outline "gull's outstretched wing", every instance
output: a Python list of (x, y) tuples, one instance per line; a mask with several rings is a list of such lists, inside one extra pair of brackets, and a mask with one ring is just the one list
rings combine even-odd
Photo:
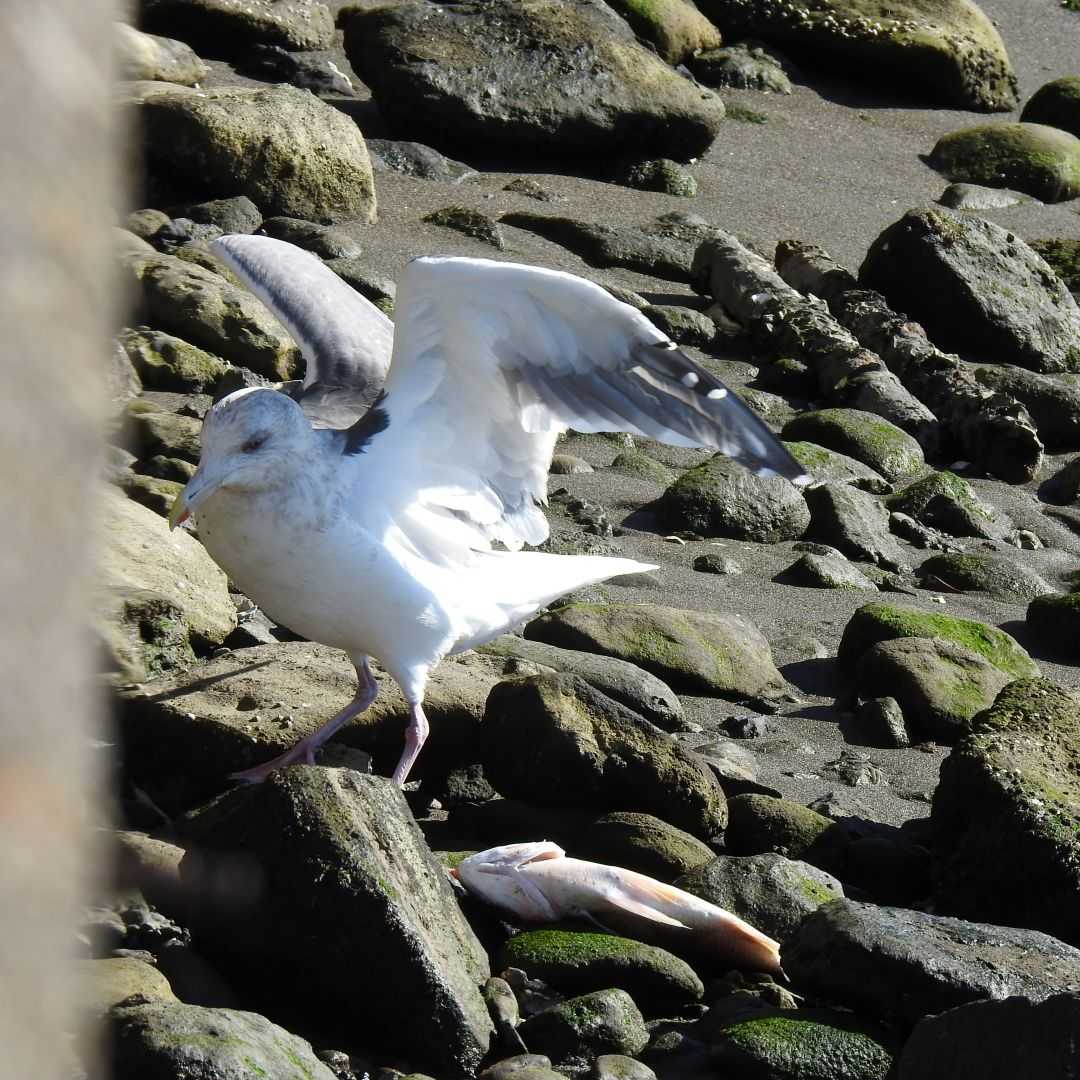
[(228, 235), (213, 242), (212, 248), (287, 328), (302, 351), (306, 364), (303, 382), (295, 397), (315, 427), (348, 428), (366, 411), (381, 390), (389, 367), (394, 330), (387, 316), (338, 277), (313, 254), (286, 242), (258, 235)]
[(539, 505), (545, 502), (547, 470), (557, 434), (569, 427), (582, 431), (627, 431), (677, 445), (715, 447), (758, 473), (803, 481), (804, 471), (767, 428), (724, 384), (676, 348), (647, 318), (594, 284), (564, 272), (470, 258), (419, 258), (410, 263), (398, 286), (393, 360), (377, 432), (370, 414), (357, 427), (367, 424), (371, 437), (353, 439), (354, 448), (365, 451), (364, 472), (394, 478), (377, 491), (395, 523), (435, 513), (425, 524), (445, 533), (445, 542), (482, 546), (495, 539), (512, 548), (543, 542), (549, 529)]

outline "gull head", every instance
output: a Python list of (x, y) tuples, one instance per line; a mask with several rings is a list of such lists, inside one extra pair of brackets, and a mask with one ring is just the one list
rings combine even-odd
[(301, 465), (311, 447), (313, 433), (309, 422), (296, 402), (282, 393), (267, 388), (250, 388), (234, 392), (215, 404), (206, 415), (201, 435), (202, 449), (197, 471), (174, 502), (169, 519), (170, 528), (174, 528), (219, 491), (254, 493), (269, 490), (279, 485)]

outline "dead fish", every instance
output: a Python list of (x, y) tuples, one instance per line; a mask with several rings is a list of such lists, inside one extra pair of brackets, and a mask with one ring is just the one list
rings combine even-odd
[(681, 890), (631, 870), (567, 857), (562, 849), (550, 841), (502, 845), (466, 857), (452, 873), (467, 890), (526, 922), (556, 921), (569, 917), (583, 917), (602, 924), (605, 914), (628, 914), (688, 932), (691, 946), (738, 967), (781, 975), (778, 943), (728, 911)]

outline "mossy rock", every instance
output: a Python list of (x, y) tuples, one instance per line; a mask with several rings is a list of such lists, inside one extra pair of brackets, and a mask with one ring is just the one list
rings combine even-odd
[(1066, 238), (1052, 238), (1030, 241), (1030, 245), (1050, 266), (1074, 296), (1080, 292), (1080, 239)]
[(658, 158), (637, 162), (616, 174), (615, 181), (624, 186), (640, 190), (659, 192), (678, 197), (693, 198), (697, 193), (697, 181), (686, 168), (670, 158)]
[(217, 357), (175, 336), (146, 328), (123, 330), (118, 339), (132, 362), (146, 389), (187, 393), (211, 392), (218, 382), (230, 369), (231, 365)]
[(1038, 674), (1038, 667), (1024, 649), (1006, 632), (983, 623), (938, 612), (928, 612), (910, 605), (871, 603), (859, 608), (852, 616), (845, 628), (838, 651), (838, 662), (850, 670), (866, 651), (879, 642), (909, 637), (920, 638), (944, 638), (972, 650), (1006, 673), (1016, 678), (1029, 678)]
[(1029, 100), (1021, 113), (1021, 121), (1054, 127), (1080, 137), (1080, 75), (1072, 75), (1056, 79), (1041, 86)]
[(103, 1016), (114, 1006), (136, 995), (144, 1002), (153, 1000), (178, 1001), (164, 974), (151, 964), (133, 957), (113, 957), (79, 961), (79, 1004), (94, 1016)]
[(1053, 588), (1036, 573), (1020, 563), (999, 555), (972, 553), (948, 553), (931, 557), (921, 564), (917, 571), (928, 589), (943, 585), (961, 591), (981, 591), (1003, 601), (1025, 601), (1054, 592)]
[(619, 453), (611, 464), (611, 468), (639, 478), (666, 485), (670, 484), (675, 478), (676, 472), (639, 449), (635, 448)]
[(639, 1054), (648, 1043), (649, 1037), (642, 1015), (631, 997), (622, 989), (606, 989), (572, 998), (548, 1008), (526, 1020), (518, 1030), (520, 1035), (532, 1052), (546, 1054), (556, 1065), (573, 1064), (578, 1069), (598, 1055), (615, 1053), (633, 1056)]
[(617, 811), (601, 816), (577, 833), (573, 849), (576, 856), (597, 862), (620, 866), (662, 881), (669, 882), (711, 861), (715, 854), (710, 848), (691, 834), (649, 814)]
[(129, 472), (122, 476), (117, 484), (133, 500), (167, 519), (175, 501), (183, 489), (182, 483)]
[(539, 979), (559, 991), (575, 995), (603, 989), (616, 985), (627, 992), (647, 1015), (664, 1015), (666, 1011), (700, 1000), (704, 991), (701, 981), (687, 963), (663, 949), (612, 934), (584, 933), (552, 929), (529, 931), (515, 935), (504, 945), (495, 961), (495, 970), (502, 971), (509, 967), (523, 969), (529, 977)]
[(1070, 200), (1080, 195), (1080, 139), (1065, 130), (1036, 123), (1000, 123), (978, 125), (947, 134), (938, 140), (928, 158), (929, 164), (950, 180), (1012, 188), (1049, 203)]
[(674, 66), (686, 62), (699, 52), (719, 47), (721, 40), (720, 32), (698, 9), (692, 0), (608, 0), (610, 6), (621, 14), (640, 37), (653, 43), (660, 56)]
[(728, 802), (728, 828), (725, 839), (727, 851), (733, 855), (751, 856), (771, 852), (793, 859), (802, 858), (817, 840), (834, 823), (828, 817), (792, 801), (765, 795), (746, 794), (732, 797)]
[(453, 230), (500, 250), (506, 248), (501, 229), (494, 219), (483, 213), (467, 207), (457, 206), (446, 206), (426, 214), (422, 220), (427, 223)]
[(988, 524), (994, 520), (993, 510), (979, 499), (971, 485), (964, 479), (947, 470), (931, 472), (886, 498), (885, 504), (890, 511), (905, 513), (921, 521), (931, 501), (940, 496), (950, 499), (964, 509), (975, 519), (979, 519)]
[(1080, 656), (1080, 592), (1073, 591), (1065, 594), (1036, 596), (1027, 608), (1027, 623), (1034, 633), (1048, 646), (1074, 657)]
[(784, 440), (808, 441), (849, 456), (863, 463), (891, 482), (912, 479), (925, 470), (925, 459), (920, 445), (912, 436), (882, 417), (858, 409), (832, 408), (801, 414), (787, 423), (781, 432)]
[(817, 481), (849, 483), (874, 494), (884, 494), (891, 490), (891, 484), (874, 469), (851, 456), (829, 449), (814, 442), (798, 440), (782, 442), (784, 446), (792, 455)]

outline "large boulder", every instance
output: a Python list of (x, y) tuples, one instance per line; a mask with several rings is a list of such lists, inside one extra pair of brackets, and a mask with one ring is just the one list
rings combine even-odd
[(909, 484), (886, 499), (885, 504), (889, 511), (910, 515), (923, 525), (934, 528), (955, 536), (969, 536), (989, 539), (996, 535), (994, 510), (980, 499), (968, 482), (950, 471), (933, 471)]
[(1042, 85), (1024, 106), (1021, 116), (1023, 122), (1052, 126), (1080, 137), (1080, 75), (1068, 75)]
[(934, 795), (932, 818), (940, 830), (947, 853), (939, 893), (941, 908), (972, 918), (1040, 929), (1080, 945), (1080, 698), (1042, 679), (1013, 682), (1001, 692), (992, 707), (975, 721), (973, 732), (962, 740), (942, 763), (940, 783)]
[(699, 0), (699, 6), (729, 39), (741, 37), (761, 38), (782, 48), (794, 58), (817, 64), (842, 65), (871, 82), (907, 86), (913, 96), (929, 97), (936, 105), (983, 111), (1008, 111), (1016, 106), (1016, 80), (1002, 40), (990, 20), (972, 0), (794, 0), (781, 5), (764, 0)]
[(650, 0), (646, 3), (636, 0), (607, 0), (608, 4), (624, 17), (631, 27), (640, 37), (651, 42), (664, 60), (673, 65), (688, 62), (700, 52), (717, 48), (721, 43), (720, 31), (702, 15), (692, 0)]
[(666, 156), (684, 160), (702, 153), (715, 138), (725, 112), (719, 97), (683, 78), (638, 43), (629, 25), (601, 0), (536, 0), (528, 5), (509, 0), (470, 1), (447, 6), (413, 2), (352, 13), (345, 23), (345, 47), (353, 67), (372, 91), (381, 111), (401, 137), (419, 138), (455, 153), (465, 145), (500, 146), (525, 152), (600, 155), (631, 149), (637, 157)]
[(894, 571), (903, 566), (903, 553), (889, 531), (889, 514), (878, 497), (845, 483), (824, 483), (809, 489), (805, 496), (811, 517), (808, 535), (833, 547), (848, 558), (872, 562)]
[(256, 89), (224, 87), (197, 93), (152, 94), (137, 106), (147, 168), (154, 194), (168, 202), (247, 195), (265, 215), (284, 215), (308, 219), (354, 219), (369, 223), (376, 219), (376, 201), (371, 166), (364, 140), (354, 121), (308, 91), (284, 84)]
[(922, 563), (917, 571), (926, 588), (933, 589), (942, 585), (960, 591), (982, 591), (997, 599), (1008, 602), (1027, 601), (1033, 598), (1054, 592), (1053, 587), (1035, 572), (1017, 560), (1002, 555), (978, 553), (951, 553), (933, 556)]
[[(860, 270), (861, 283), (884, 294), (893, 307), (920, 321), (936, 344), (965, 356), (1001, 363), (1010, 363), (1041, 372), (1080, 371), (1080, 308), (1062, 282), (1040, 256), (1012, 232), (977, 215), (968, 215), (938, 207), (912, 210), (878, 236), (870, 248)], [(1080, 141), (1074, 138), (1077, 148), (1080, 171)]]
[(1040, 438), (1047, 447), (1080, 448), (1080, 387), (1069, 377), (1039, 375), (1024, 369), (1007, 365), (990, 365), (976, 370), (975, 375), (979, 382), (995, 391), (1012, 397), (1021, 402), (1034, 420)]
[(757, 628), (739, 615), (716, 612), (701, 612), (647, 604), (595, 604), (572, 602), (534, 619), (525, 627), (525, 637), (564, 647), (613, 656), (632, 662), (657, 675), (676, 690), (737, 698), (775, 695), (785, 687), (785, 681), (774, 665), (768, 643)]
[[(393, 1048), (441, 1072), (472, 1073), (487, 1051), (492, 1027), (479, 987), (490, 974), (487, 957), (461, 912), (442, 866), (429, 850), (400, 789), (390, 781), (346, 769), (294, 766), (276, 771), (263, 783), (235, 789), (184, 821), (188, 849), (180, 871), (192, 897), (207, 895), (208, 902), (194, 911), (193, 924), (204, 947), (261, 985), (264, 994), (281, 1008), (348, 1037)], [(235, 878), (230, 907), (223, 911), (206, 885), (228, 867)]]

